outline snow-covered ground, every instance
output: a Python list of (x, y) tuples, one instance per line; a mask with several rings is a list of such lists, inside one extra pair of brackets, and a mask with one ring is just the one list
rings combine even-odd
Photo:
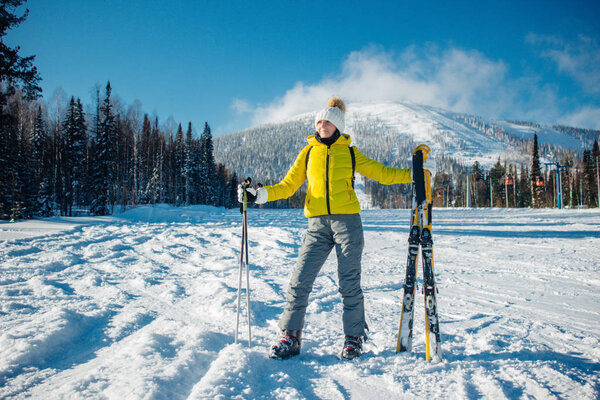
[(253, 348), (248, 350), (244, 308), (240, 345), (233, 344), (234, 338), (241, 224), (240, 212), (206, 207), (175, 208), (161, 206), (138, 208), (113, 217), (80, 220), (62, 218), (0, 225), (0, 398), (162, 399), (293, 398), (355, 399), (442, 398), (542, 398), (599, 399), (600, 390), (600, 210), (435, 209), (434, 217), (434, 244), (444, 361), (436, 365), (424, 361), (423, 312), (416, 312), (414, 354), (394, 354), (406, 255), (408, 224), (408, 210), (369, 210), (362, 212), (366, 242), (363, 263), (363, 285), (371, 334), (364, 356), (350, 362), (336, 358), (342, 347), (341, 313), (334, 254), (329, 258), (316, 282), (308, 312), (301, 356), (285, 361), (267, 359), (267, 348), (277, 335), (276, 323), (284, 302), (285, 291), (306, 224), (301, 210), (249, 210)]
[(527, 140), (532, 138), (534, 134), (537, 134), (539, 144), (549, 144), (575, 150), (582, 150), (586, 148), (581, 141), (574, 137), (560, 132), (548, 127), (533, 127), (500, 120), (496, 122), (496, 125), (515, 136)]

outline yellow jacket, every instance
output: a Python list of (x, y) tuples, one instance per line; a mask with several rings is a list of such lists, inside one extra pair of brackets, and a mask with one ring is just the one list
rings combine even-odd
[[(306, 217), (311, 217), (330, 214), (354, 214), (360, 212), (360, 205), (352, 185), (352, 163), (349, 148), (351, 140), (349, 135), (341, 134), (337, 141), (329, 147), (318, 141), (314, 134), (307, 138), (308, 145), (304, 147), (285, 177), (281, 182), (275, 185), (265, 187), (268, 193), (268, 201), (274, 201), (292, 196), (308, 178), (308, 186), (305, 201), (304, 213)], [(355, 171), (366, 177), (370, 178), (387, 185), (412, 182), (410, 169), (389, 168), (365, 156), (354, 147), (355, 157)], [(308, 165), (306, 165), (306, 156), (311, 147)]]

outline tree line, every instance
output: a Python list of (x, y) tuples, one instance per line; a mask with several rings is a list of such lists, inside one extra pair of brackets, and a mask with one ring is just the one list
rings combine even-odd
[(572, 207), (599, 207), (598, 183), (600, 182), (600, 152), (597, 139), (590, 148), (583, 151), (580, 158), (565, 158), (556, 163), (540, 163), (537, 137), (534, 133), (531, 154), (531, 163), (520, 165), (498, 161), (490, 168), (486, 170), (476, 161), (469, 170), (453, 175), (442, 172), (436, 175), (434, 187), (434, 205), (440, 207), (465, 206), (478, 207)]
[(169, 132), (159, 125), (158, 117), (152, 119), (146, 114), (141, 118), (139, 104), (129, 107), (116, 107), (109, 81), (103, 93), (97, 90), (93, 113), (86, 115), (81, 100), (72, 97), (64, 113), (58, 112), (55, 122), (46, 114), (40, 101), (27, 99), (17, 88), (12, 95), (6, 96), (6, 103), (1, 110), (2, 126), (0, 130), (0, 174), (2, 178), (0, 193), (0, 219), (17, 219), (58, 214), (67, 216), (84, 214), (103, 215), (112, 214), (118, 205), (121, 210), (139, 204), (167, 203), (177, 205), (203, 204), (228, 207), (235, 207), (237, 179), (223, 164), (215, 165), (213, 153), (213, 141), (210, 126), (206, 122), (199, 138), (194, 137), (192, 123), (184, 130), (180, 123), (176, 132)]

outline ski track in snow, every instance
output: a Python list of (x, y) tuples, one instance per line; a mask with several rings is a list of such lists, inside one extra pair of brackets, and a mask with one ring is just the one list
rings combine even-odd
[(240, 328), (240, 344), (234, 344), (241, 224), (240, 212), (204, 207), (159, 207), (140, 207), (111, 218), (93, 219), (58, 230), (43, 230), (43, 222), (36, 221), (37, 236), (29, 230), (21, 238), (12, 231), (0, 245), (0, 398), (165, 399), (303, 399), (492, 398), (597, 399), (600, 395), (600, 271), (600, 210), (434, 209), (434, 251), (444, 362), (436, 364), (425, 362), (423, 296), (416, 298), (414, 353), (394, 354), (407, 250), (409, 210), (367, 210), (362, 213), (365, 235), (362, 276), (370, 334), (363, 356), (350, 362), (337, 359), (342, 346), (341, 303), (338, 291), (335, 252), (330, 256), (316, 281), (309, 305), (301, 355), (285, 361), (267, 359), (267, 349), (278, 335), (276, 326), (306, 223), (301, 210), (248, 210), (251, 277), (253, 349), (247, 349), (247, 322), (244, 296)]

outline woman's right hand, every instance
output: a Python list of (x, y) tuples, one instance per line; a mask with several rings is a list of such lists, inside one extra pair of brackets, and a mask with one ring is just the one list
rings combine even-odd
[(241, 183), (238, 187), (238, 201), (243, 204), (243, 200), (244, 190), (246, 193), (246, 197), (248, 202), (258, 204), (263, 204), (267, 202), (268, 198), (268, 192), (264, 187), (260, 186), (256, 189), (249, 187), (244, 187)]

